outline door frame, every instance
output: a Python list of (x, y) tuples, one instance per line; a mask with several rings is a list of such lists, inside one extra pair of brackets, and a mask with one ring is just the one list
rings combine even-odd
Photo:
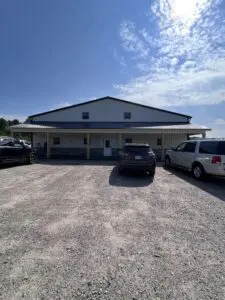
[[(103, 156), (106, 157), (111, 157), (112, 155), (112, 148), (111, 143), (112, 145), (112, 139), (108, 137), (103, 137)], [(106, 141), (109, 141), (109, 147), (106, 147)]]

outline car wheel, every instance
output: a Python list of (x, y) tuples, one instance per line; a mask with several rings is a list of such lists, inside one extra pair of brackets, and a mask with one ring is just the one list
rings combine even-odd
[(168, 169), (171, 165), (171, 160), (169, 156), (166, 156), (165, 161), (165, 165)]
[(205, 171), (202, 165), (198, 163), (197, 163), (193, 165), (192, 172), (193, 177), (197, 179), (202, 180), (205, 176)]
[(34, 162), (35, 157), (34, 153), (30, 153), (28, 157), (27, 158), (26, 163), (29, 164), (33, 164)]

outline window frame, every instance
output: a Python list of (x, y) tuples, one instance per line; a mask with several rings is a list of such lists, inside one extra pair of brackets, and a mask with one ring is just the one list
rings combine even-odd
[(14, 147), (21, 148), (22, 150), (23, 146), (23, 145), (19, 143), (14, 142), (13, 148)]
[[(129, 144), (133, 143), (133, 139), (131, 138), (125, 138), (125, 144)], [(128, 141), (129, 140), (131, 141)]]
[(184, 147), (186, 146), (187, 142), (183, 142), (177, 146), (176, 149), (177, 152), (182, 152), (183, 150), (185, 148), (182, 148), (182, 150), (178, 150), (179, 147), (184, 144), (185, 146)]
[[(225, 155), (225, 154), (221, 154), (221, 153), (220, 149), (221, 150), (220, 146), (221, 144), (219, 143), (224, 143), (225, 141), (201, 141), (199, 144), (199, 152), (200, 154), (213, 155)], [(216, 151), (202, 151), (201, 145), (203, 144), (207, 144), (205, 143), (210, 143), (215, 144), (215, 148), (214, 150)]]
[(157, 146), (162, 146), (162, 138), (157, 138)]
[(124, 119), (126, 120), (130, 120), (132, 116), (131, 112), (126, 112), (128, 111), (124, 112)]
[(85, 111), (83, 112), (82, 113), (82, 119), (85, 120), (89, 120), (90, 118), (89, 112)]
[[(61, 140), (59, 136), (54, 136), (53, 139), (53, 145), (55, 146), (56, 144), (56, 146), (61, 144)], [(56, 142), (57, 141), (59, 142)]]
[[(196, 151), (197, 142), (192, 141), (190, 142), (186, 142), (186, 144), (184, 148), (183, 147), (183, 151), (181, 152), (188, 153), (195, 153)], [(185, 151), (185, 148), (187, 145), (195, 145), (194, 150), (195, 151)]]

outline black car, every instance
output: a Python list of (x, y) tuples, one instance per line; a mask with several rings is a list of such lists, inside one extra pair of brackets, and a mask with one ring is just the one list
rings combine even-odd
[(9, 137), (0, 137), (0, 165), (4, 164), (15, 163), (25, 163), (29, 164), (33, 162), (35, 155), (32, 149), (21, 143), (16, 139)]
[(121, 173), (125, 170), (128, 169), (144, 171), (148, 172), (150, 176), (154, 176), (155, 174), (156, 162), (155, 154), (151, 149), (148, 144), (137, 144), (133, 143), (131, 144), (125, 144), (125, 145), (121, 151), (119, 151), (119, 158), (118, 172)]

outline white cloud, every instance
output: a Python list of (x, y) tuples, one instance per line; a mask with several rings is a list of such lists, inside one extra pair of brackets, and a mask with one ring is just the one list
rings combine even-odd
[(225, 125), (225, 119), (219, 118), (215, 120), (215, 124), (220, 125)]
[(149, 53), (149, 49), (143, 39), (141, 39), (141, 36), (136, 33), (136, 31), (134, 23), (130, 21), (125, 21), (121, 23), (120, 27), (120, 31), (119, 31), (122, 42), (122, 44), (125, 50), (129, 52), (133, 52), (134, 53), (140, 57), (147, 57)]
[(114, 58), (122, 67), (126, 67), (126, 64), (124, 56), (119, 55), (117, 50), (118, 49), (114, 48), (113, 53)]
[(225, 101), (225, 51), (223, 48), (223, 44), (225, 33), (225, 23), (219, 9), (220, 0), (204, 0), (200, 1), (194, 0), (156, 0), (151, 8), (150, 23), (149, 29), (145, 28), (138, 28), (132, 21), (124, 21), (120, 27), (120, 32), (121, 44), (126, 54), (126, 59), (132, 59), (138, 71), (138, 75), (127, 82), (114, 85), (118, 92), (119, 97), (142, 103), (159, 106), (184, 105), (215, 104)]

